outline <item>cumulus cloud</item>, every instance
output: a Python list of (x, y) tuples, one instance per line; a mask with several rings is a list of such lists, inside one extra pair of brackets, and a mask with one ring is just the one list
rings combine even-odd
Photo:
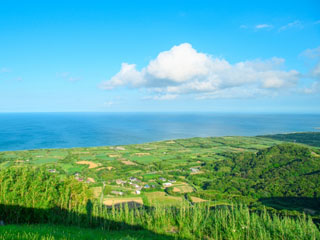
[(284, 64), (284, 59), (278, 58), (273, 58), (265, 61), (261, 60), (245, 61), (232, 64), (222, 58), (218, 58), (204, 53), (198, 52), (188, 43), (183, 43), (159, 54), (156, 58), (150, 61), (148, 65), (139, 71), (134, 64), (123, 63), (119, 72), (109, 80), (102, 83), (101, 88), (108, 90), (120, 87), (143, 88), (154, 93), (153, 99), (161, 100), (168, 99), (173, 99), (182, 94), (214, 95), (219, 96), (228, 92), (238, 90), (242, 88), (249, 92), (252, 88), (257, 94), (260, 90), (267, 91), (277, 91), (284, 88), (289, 88), (295, 86), (300, 77), (300, 73), (294, 70), (285, 71), (280, 67)]
[(259, 24), (254, 27), (257, 29), (271, 29), (273, 26), (269, 24)]

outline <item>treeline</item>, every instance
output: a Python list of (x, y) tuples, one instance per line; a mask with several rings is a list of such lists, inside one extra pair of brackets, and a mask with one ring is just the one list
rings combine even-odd
[(293, 142), (306, 144), (311, 146), (320, 147), (320, 132), (301, 132), (303, 133), (298, 133), (280, 134), (268, 135), (258, 136), (260, 137), (269, 138), (282, 141)]
[(219, 193), (225, 193), (237, 195), (248, 196), (255, 198), (278, 197), (303, 197), (320, 198), (320, 157), (313, 155), (309, 148), (300, 145), (287, 143), (274, 146), (260, 151), (256, 153), (245, 152), (240, 154), (231, 153), (224, 154), (225, 159), (205, 166), (209, 173), (200, 178), (196, 175), (188, 177), (197, 185), (201, 185), (202, 189), (207, 190), (213, 190)]

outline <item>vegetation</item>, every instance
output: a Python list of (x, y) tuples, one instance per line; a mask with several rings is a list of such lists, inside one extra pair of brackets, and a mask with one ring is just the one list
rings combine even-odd
[(56, 239), (71, 240), (82, 240), (95, 239), (100, 240), (104, 239), (123, 240), (147, 240), (152, 239), (163, 240), (174, 239), (165, 235), (163, 236), (151, 232), (146, 230), (135, 231), (133, 230), (109, 231), (107, 233), (103, 230), (95, 229), (82, 228), (71, 226), (56, 225), (42, 224), (37, 225), (14, 225), (2, 226), (0, 229), (0, 240), (25, 240), (29, 239), (36, 240), (52, 240)]
[[(0, 220), (5, 221), (5, 226), (0, 226), (0, 239), (89, 239), (94, 235), (96, 239), (149, 239), (320, 239), (320, 234), (317, 225), (320, 219), (320, 151), (318, 147), (308, 145), (307, 132), (298, 140), (304, 144), (284, 143), (268, 137), (243, 137), (197, 138), (124, 146), (66, 149), (53, 149), (7, 152), (0, 153)], [(92, 228), (84, 234), (72, 234), (77, 231), (84, 232), (86, 228)], [(318, 140), (311, 134), (313, 144)]]
[[(222, 193), (235, 194), (239, 194), (243, 196), (250, 196), (254, 198), (279, 197), (308, 197), (318, 199), (320, 196), (320, 163), (319, 158), (312, 155), (310, 149), (302, 146), (291, 144), (281, 144), (253, 153), (243, 153), (239, 154), (229, 153), (223, 155), (227, 158), (223, 160), (209, 165), (206, 168), (210, 170), (205, 176), (207, 180), (200, 185), (205, 189), (218, 191)], [(197, 177), (193, 180), (196, 184)]]
[[(81, 201), (74, 201), (72, 206), (61, 204), (64, 198), (38, 208), (34, 207), (26, 207), (31, 204), (27, 197), (32, 198), (34, 192), (27, 191), (22, 199), (14, 198), (13, 194), (2, 200), (7, 204), (0, 204), (0, 218), (9, 226), (0, 226), (0, 239), (88, 239), (94, 237), (94, 239), (139, 239), (184, 239), (320, 239), (320, 232), (310, 217), (303, 214), (295, 218), (269, 213), (265, 210), (251, 212), (249, 208), (243, 205), (217, 206), (213, 208), (207, 203), (191, 205), (185, 200), (178, 206), (156, 205), (152, 208), (146, 207), (130, 208), (127, 204), (116, 207), (108, 208), (98, 202), (86, 198), (82, 191), (72, 191), (72, 199), (81, 199)], [(42, 177), (52, 184), (52, 189), (44, 188), (34, 200), (33, 206), (43, 203), (41, 196), (45, 196), (55, 189), (67, 189), (69, 184), (65, 179), (59, 181), (53, 176), (48, 175), (40, 169), (15, 168), (5, 172), (2, 176), (18, 175), (22, 169), (25, 176), (32, 176), (36, 179)], [(15, 192), (17, 197), (26, 189), (18, 188), (18, 184), (8, 188)], [(85, 183), (76, 183), (82, 185), (77, 189), (86, 189)], [(88, 231), (84, 227), (94, 229)], [(85, 231), (84, 235), (79, 234)], [(84, 203), (83, 199), (87, 199)]]
[(0, 171), (0, 204), (7, 205), (16, 205), (24, 207), (44, 209), (48, 208), (57, 207), (68, 209), (70, 209), (81, 204), (85, 204), (91, 196), (88, 186), (77, 181), (74, 178), (68, 177), (61, 179), (57, 176), (50, 174), (42, 168), (22, 167), (16, 167), (14, 168), (8, 168)]
[(269, 138), (277, 140), (291, 142), (298, 143), (302, 143), (313, 146), (318, 147), (320, 147), (320, 132), (309, 132), (305, 133), (298, 133), (282, 134), (266, 135), (261, 137), (268, 138)]

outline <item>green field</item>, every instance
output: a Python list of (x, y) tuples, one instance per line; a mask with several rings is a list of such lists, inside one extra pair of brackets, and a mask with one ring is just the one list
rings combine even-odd
[[(55, 183), (67, 181), (82, 184), (76, 189), (85, 189), (87, 196), (77, 202), (75, 206), (88, 199), (98, 206), (109, 206), (113, 204), (123, 206), (127, 203), (130, 208), (140, 207), (157, 208), (191, 209), (202, 203), (211, 208), (241, 204), (258, 213), (264, 211), (281, 216), (301, 218), (306, 215), (316, 223), (320, 221), (320, 133), (295, 134), (252, 137), (225, 137), (180, 139), (167, 141), (121, 146), (62, 149), (48, 149), (0, 152), (0, 172), (4, 174), (0, 179), (2, 195), (2, 204), (8, 204), (9, 199), (18, 206), (35, 207), (38, 200), (28, 201), (23, 181), (19, 184), (10, 177), (4, 177), (11, 173), (6, 171), (12, 169), (34, 169), (54, 178)], [(20, 239), (61, 239), (58, 233), (64, 226), (38, 225), (23, 226), (12, 225), (0, 228), (0, 238), (4, 239), (3, 231), (13, 239), (22, 227)], [(148, 227), (141, 238), (140, 232), (129, 232), (127, 236), (121, 235), (117, 238), (117, 232), (110, 233), (113, 239), (145, 239), (151, 234), (165, 234), (153, 239), (171, 239), (164, 237), (182, 236), (186, 239), (195, 239), (209, 229), (194, 233), (189, 229), (182, 234), (184, 227), (179, 225), (179, 219), (172, 211), (172, 229), (166, 229), (162, 226), (157, 227), (162, 230), (157, 232), (157, 228)], [(227, 231), (229, 235), (217, 235), (215, 239), (223, 239), (227, 236), (231, 239), (246, 239), (246, 235), (232, 235), (232, 228)], [(67, 239), (91, 239), (85, 235), (81, 238), (72, 235), (73, 228), (65, 228)], [(22, 192), (16, 196), (12, 191), (5, 196), (10, 180), (15, 188)], [(98, 239), (107, 239), (102, 232), (92, 230)], [(266, 239), (273, 239), (266, 224), (264, 228)], [(61, 204), (70, 211), (67, 200), (63, 200)], [(254, 226), (258, 228), (251, 234), (263, 234), (257, 230), (260, 226)], [(144, 219), (147, 215), (138, 223), (145, 227)], [(57, 190), (56, 195), (63, 194), (63, 190)], [(48, 231), (42, 229), (52, 229), (52, 233), (45, 235)], [(55, 206), (51, 201), (46, 206)], [(48, 195), (40, 198), (44, 202)], [(160, 210), (161, 214), (166, 215), (165, 210)], [(158, 217), (152, 213), (150, 219)], [(38, 207), (42, 207), (44, 203), (38, 203)], [(47, 187), (40, 191), (49, 191)], [(273, 229), (275, 223), (270, 220)], [(281, 239), (278, 234), (275, 239)], [(239, 230), (240, 226), (235, 227)]]
[[(104, 195), (96, 197), (106, 199), (113, 197), (119, 197), (114, 191), (122, 192), (121, 197), (129, 197), (135, 195), (138, 188), (141, 197), (150, 192), (161, 192), (188, 199), (182, 194), (186, 193), (190, 196), (203, 198), (207, 200), (217, 200), (216, 197), (232, 200), (232, 196), (243, 195), (250, 204), (255, 197), (248, 197), (248, 193), (244, 194), (235, 187), (228, 189), (218, 187), (214, 189), (206, 187), (203, 183), (212, 181), (219, 185), (218, 179), (225, 177), (233, 171), (233, 167), (230, 163), (231, 154), (255, 153), (281, 143), (278, 139), (290, 141), (294, 138), (301, 142), (312, 142), (312, 151), (315, 155), (319, 150), (315, 145), (317, 145), (317, 133), (312, 133), (309, 140), (306, 134), (301, 134), (301, 140), (296, 135), (276, 135), (264, 137), (233, 137), (199, 138), (182, 139), (133, 145), (121, 146), (63, 149), (44, 149), (25, 151), (0, 152), (0, 169), (17, 166), (39, 166), (56, 175), (62, 176), (72, 176), (83, 182), (88, 182), (89, 187), (100, 187)], [(176, 192), (167, 191), (163, 184), (172, 180), (170, 189)], [(198, 168), (197, 172), (193, 172), (191, 168)], [(217, 194), (211, 194), (212, 190), (216, 190)], [(180, 184), (189, 186), (188, 190)], [(137, 180), (131, 181), (131, 177)]]

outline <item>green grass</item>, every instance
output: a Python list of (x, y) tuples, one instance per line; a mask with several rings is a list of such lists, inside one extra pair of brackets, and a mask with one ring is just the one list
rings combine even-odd
[[(251, 212), (247, 207), (242, 205), (232, 206), (217, 206), (215, 210), (210, 210), (208, 204), (197, 204), (193, 206), (181, 204), (180, 207), (172, 208), (157, 205), (152, 210), (140, 209), (131, 209), (126, 206), (118, 208), (100, 210), (94, 206), (92, 214), (88, 217), (82, 218), (82, 221), (78, 221), (75, 214), (70, 212), (70, 217), (67, 216), (68, 220), (61, 219), (56, 223), (61, 224), (64, 220), (67, 226), (57, 226), (52, 223), (36, 225), (8, 225), (0, 227), (0, 239), (41, 239), (45, 240), (54, 239), (163, 239), (188, 239), (193, 240), (197, 239), (234, 240), (259, 239), (268, 240), (288, 239), (297, 240), (315, 240), (320, 239), (320, 233), (318, 228), (312, 221), (312, 219), (304, 215), (294, 218), (269, 213), (265, 211), (259, 212)], [(81, 228), (77, 225), (81, 223), (87, 225), (87, 227), (94, 226), (96, 228)]]
[(45, 158), (36, 158), (38, 159), (31, 161), (35, 164), (40, 164), (53, 163), (58, 161), (58, 159), (56, 158), (49, 157)]
[(156, 234), (146, 230), (142, 230), (136, 231), (132, 230), (112, 231), (107, 231), (96, 229), (81, 228), (77, 227), (56, 225), (44, 224), (37, 225), (9, 225), (0, 227), (0, 240), (56, 240), (87, 240), (91, 239), (102, 240), (106, 239), (107, 240), (131, 240), (158, 239), (160, 240), (173, 239), (173, 238)]

